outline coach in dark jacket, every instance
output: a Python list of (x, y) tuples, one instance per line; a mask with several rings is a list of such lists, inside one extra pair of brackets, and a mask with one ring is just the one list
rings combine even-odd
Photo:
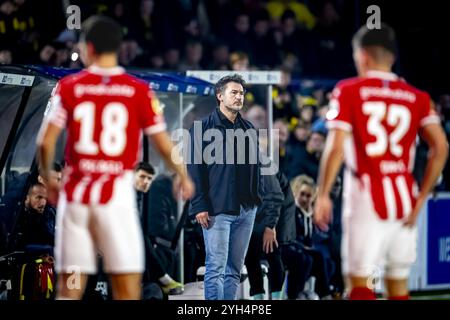
[(205, 290), (205, 299), (218, 300), (224, 299), (231, 300), (235, 299), (240, 280), (240, 273), (251, 235), (257, 206), (261, 203), (260, 188), (261, 187), (258, 148), (256, 131), (251, 123), (241, 117), (239, 111), (243, 108), (244, 96), (244, 81), (239, 75), (225, 76), (218, 81), (215, 87), (216, 98), (219, 106), (211, 115), (199, 122), (195, 122), (190, 132), (191, 136), (191, 161), (188, 165), (188, 170), (195, 184), (196, 193), (191, 200), (190, 213), (202, 225), (206, 255), (204, 284)]
[[(251, 206), (261, 204), (260, 177), (260, 172), (258, 163), (243, 164), (235, 164), (234, 159), (227, 165), (230, 149), (227, 150), (226, 131), (229, 130), (235, 131), (240, 129), (246, 132), (250, 129), (254, 129), (252, 124), (237, 114), (235, 122), (231, 123), (221, 111), (218, 107), (214, 112), (200, 122), (195, 122), (190, 131), (192, 161), (188, 166), (188, 171), (192, 178), (198, 190), (195, 195), (191, 200), (190, 215), (195, 215), (200, 212), (207, 211), (211, 217), (223, 213), (239, 214), (241, 204)], [(204, 133), (210, 129), (219, 130), (214, 133), (221, 133), (220, 141), (223, 153), (223, 163), (213, 163), (207, 164), (203, 158), (203, 153), (205, 149), (210, 147), (215, 142), (219, 142), (215, 139), (208, 143), (200, 141)], [(237, 150), (243, 148), (243, 146), (237, 146), (235, 140), (234, 151), (236, 159)], [(246, 145), (256, 144), (256, 141), (252, 141)], [(246, 148), (246, 158), (248, 158), (248, 148)], [(212, 162), (214, 159), (210, 158), (206, 161)], [(198, 134), (202, 135), (195, 139)], [(259, 161), (259, 154), (256, 159)], [(252, 139), (257, 137), (249, 137)], [(199, 159), (201, 163), (197, 163)]]

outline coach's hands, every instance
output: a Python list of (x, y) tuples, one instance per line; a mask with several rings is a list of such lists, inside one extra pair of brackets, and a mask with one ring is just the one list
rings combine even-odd
[(274, 247), (278, 247), (278, 243), (276, 237), (276, 232), (275, 228), (273, 228), (265, 227), (265, 230), (263, 236), (263, 250), (266, 254), (271, 253), (273, 252), (274, 248)]
[(316, 200), (314, 211), (313, 220), (316, 225), (324, 232), (328, 231), (330, 222), (332, 221), (332, 213), (333, 205), (331, 200), (328, 195), (320, 195)]
[(418, 216), (422, 207), (423, 206), (426, 199), (427, 198), (423, 197), (419, 196), (416, 200), (416, 203), (414, 208), (410, 215), (404, 220), (404, 226), (411, 227), (411, 228), (415, 226), (417, 219)]
[(210, 219), (209, 215), (207, 211), (203, 212), (201, 212), (196, 215), (196, 221), (204, 228), (208, 228)]
[(191, 198), (195, 192), (195, 188), (193, 183), (189, 176), (185, 175), (176, 175), (174, 180), (173, 187), (173, 192), (176, 199), (177, 199), (181, 196), (182, 200), (186, 200)]

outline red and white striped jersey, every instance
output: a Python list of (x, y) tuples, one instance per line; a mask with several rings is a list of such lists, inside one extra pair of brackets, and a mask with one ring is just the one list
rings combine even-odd
[(63, 129), (67, 129), (67, 137), (65, 153), (67, 168), (64, 179), (64, 189), (68, 201), (86, 204), (104, 204), (108, 202), (113, 194), (114, 182), (116, 178), (133, 169), (138, 157), (141, 143), (142, 129), (148, 136), (165, 130), (166, 126), (158, 101), (146, 83), (125, 73), (124, 68), (118, 67), (105, 69), (93, 66), (76, 74), (65, 77), (60, 80), (51, 101), (51, 109), (45, 121), (49, 122)]
[(366, 77), (359, 77), (345, 80), (338, 83), (332, 94), (330, 102), (330, 110), (327, 115), (327, 124), (329, 129), (340, 129), (352, 133), (344, 144), (346, 169), (351, 171), (369, 185), (375, 210), (381, 219), (401, 219), (410, 213), (414, 206), (418, 190), (412, 174), (414, 162), (417, 135), (420, 128), (431, 123), (440, 123), (440, 119), (432, 108), (430, 98), (428, 94), (409, 85), (392, 73), (373, 71), (369, 71)]

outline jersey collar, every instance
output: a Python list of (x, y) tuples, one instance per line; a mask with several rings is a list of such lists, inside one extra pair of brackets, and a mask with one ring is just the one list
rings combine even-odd
[(395, 81), (399, 79), (397, 75), (391, 72), (387, 72), (374, 70), (370, 70), (366, 72), (366, 77), (371, 78), (376, 78), (384, 80), (393, 81)]
[(125, 72), (124, 68), (123, 68), (119, 66), (108, 68), (103, 68), (96, 65), (92, 65), (86, 70), (91, 73), (104, 76), (111, 76), (120, 75), (124, 73)]

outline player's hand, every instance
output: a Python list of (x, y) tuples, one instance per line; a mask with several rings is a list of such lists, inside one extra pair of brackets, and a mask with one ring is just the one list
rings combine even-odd
[(404, 226), (410, 227), (411, 228), (415, 226), (417, 219), (418, 216), (423, 205), (425, 201), (425, 198), (423, 197), (418, 197), (414, 208), (410, 215), (404, 220)]
[(178, 174), (175, 178), (173, 186), (174, 188), (173, 192), (176, 199), (178, 199), (181, 193), (181, 196), (182, 200), (186, 200), (191, 198), (194, 195), (195, 189), (194, 185), (192, 181), (189, 176), (181, 176), (181, 178)]
[(326, 196), (319, 196), (316, 201), (314, 209), (313, 221), (319, 228), (321, 230), (325, 232), (329, 230), (329, 225), (332, 220), (332, 211), (333, 205), (330, 197), (325, 195)]
[(204, 228), (208, 228), (210, 219), (208, 212), (204, 211), (206, 212), (201, 212), (196, 215), (196, 221)]
[(274, 246), (278, 248), (278, 243), (276, 239), (276, 232), (275, 228), (270, 228), (266, 227), (263, 236), (263, 250), (266, 254), (271, 253), (273, 252)]

